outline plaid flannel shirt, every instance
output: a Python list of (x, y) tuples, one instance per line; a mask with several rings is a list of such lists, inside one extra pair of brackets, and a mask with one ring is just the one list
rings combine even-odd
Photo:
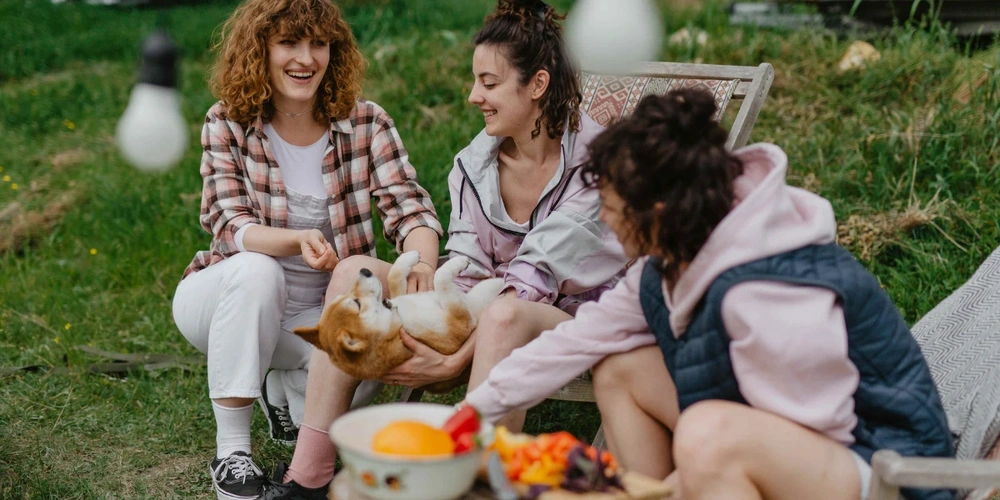
[[(328, 206), (335, 237), (331, 243), (341, 259), (354, 254), (376, 256), (371, 209), (373, 197), (383, 223), (385, 237), (399, 248), (411, 229), (423, 226), (432, 228), (441, 236), (443, 232), (429, 194), (417, 183), (415, 171), (392, 120), (383, 108), (370, 101), (359, 100), (349, 118), (330, 122), (330, 140), (322, 163), (322, 177), (329, 195)], [(247, 128), (227, 119), (221, 102), (208, 111), (202, 134), (203, 155), (200, 170), (203, 181), (200, 224), (213, 236), (209, 250), (198, 252), (184, 273), (184, 277), (237, 253), (235, 234), (241, 226), (253, 223), (278, 228), (287, 227), (287, 198), (280, 170), (271, 151), (259, 117)]]

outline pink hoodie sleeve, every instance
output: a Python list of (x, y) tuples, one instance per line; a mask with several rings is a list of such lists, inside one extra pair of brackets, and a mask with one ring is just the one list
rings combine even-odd
[(523, 347), (514, 350), (511, 355), (493, 368), (485, 382), (467, 394), (466, 401), (479, 411), (485, 420), (494, 422), (510, 411), (534, 406), (609, 355), (624, 352), (655, 343), (655, 338), (649, 329), (638, 299), (638, 289), (644, 262), (640, 261), (630, 268), (625, 278), (594, 302), (588, 302), (580, 306), (575, 319), (561, 323), (555, 329), (544, 332), (537, 338)]
[(752, 281), (733, 286), (725, 296), (722, 306), (723, 321), (731, 337), (730, 352), (734, 372), (742, 394), (751, 406), (782, 416), (846, 444), (854, 443), (852, 431), (856, 423), (853, 396), (859, 384), (859, 372), (848, 357), (847, 335), (843, 311), (834, 292), (827, 289), (772, 282)]

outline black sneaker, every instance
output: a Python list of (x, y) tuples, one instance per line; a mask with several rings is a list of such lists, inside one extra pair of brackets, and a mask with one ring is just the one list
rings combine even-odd
[(262, 471), (254, 463), (249, 455), (241, 451), (237, 451), (223, 459), (213, 459), (210, 463), (210, 470), (214, 486), (219, 500), (252, 500), (260, 498), (264, 484), (266, 480)]
[(262, 498), (265, 500), (327, 500), (328, 496), (329, 484), (316, 488), (306, 488), (293, 481), (286, 483), (282, 483), (283, 477), (287, 469), (287, 465), (283, 463), (279, 463), (274, 472), (272, 480), (264, 486), (264, 493)]
[(275, 406), (270, 404), (267, 394), (267, 376), (272, 372), (268, 371), (261, 386), (261, 396), (258, 401), (267, 419), (270, 431), (270, 437), (274, 440), (288, 446), (294, 446), (297, 441), (298, 429), (294, 424), (291, 419), (288, 406)]

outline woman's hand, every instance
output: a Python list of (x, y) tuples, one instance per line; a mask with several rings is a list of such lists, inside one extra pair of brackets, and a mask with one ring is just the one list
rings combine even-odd
[(407, 293), (427, 291), (433, 290), (433, 278), (435, 270), (430, 264), (425, 261), (421, 260), (412, 268), (407, 278)]
[(339, 262), (339, 258), (331, 245), (326, 239), (320, 230), (315, 229), (299, 231), (298, 238), (301, 254), (307, 265), (316, 270), (331, 272)]
[(462, 372), (465, 366), (457, 353), (449, 356), (438, 352), (401, 330), (400, 336), (405, 346), (414, 353), (413, 357), (385, 374), (381, 379), (383, 383), (413, 387), (418, 387), (436, 382), (448, 380), (455, 378)]

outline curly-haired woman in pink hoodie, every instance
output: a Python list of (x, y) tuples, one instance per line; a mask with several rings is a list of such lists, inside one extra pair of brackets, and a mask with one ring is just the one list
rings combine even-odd
[[(926, 363), (903, 318), (874, 276), (835, 242), (835, 218), (830, 203), (822, 197), (786, 184), (787, 155), (774, 144), (756, 144), (731, 153), (724, 148), (727, 132), (712, 119), (716, 102), (708, 93), (686, 90), (642, 100), (631, 117), (612, 126), (592, 142), (585, 174), (601, 187), (603, 220), (615, 231), (628, 255), (641, 258), (614, 289), (580, 308), (574, 320), (560, 324), (496, 365), (485, 382), (467, 395), (466, 401), (492, 422), (512, 409), (533, 406), (580, 373), (594, 366), (594, 387), (609, 446), (625, 468), (672, 481), (685, 500), (731, 498), (855, 500), (867, 496), (872, 453), (878, 449), (893, 449), (905, 456), (954, 456), (953, 447), (942, 405)], [(953, 499), (949, 490), (902, 490), (907, 499)]]

